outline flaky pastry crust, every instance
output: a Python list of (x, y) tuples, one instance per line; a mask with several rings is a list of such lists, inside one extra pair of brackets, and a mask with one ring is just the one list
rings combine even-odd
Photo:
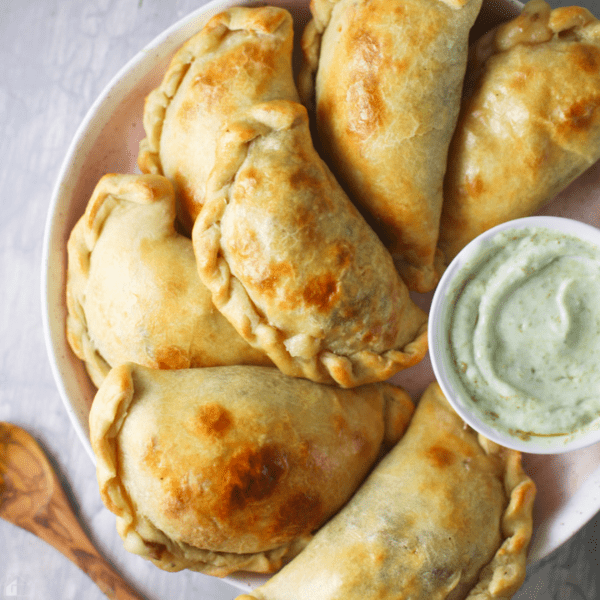
[(317, 129), (326, 159), (354, 202), (359, 206), (392, 255), (399, 272), (410, 289), (426, 292), (434, 288), (443, 270), (442, 256), (437, 247), (442, 200), (442, 189), (448, 149), (458, 114), (466, 63), (469, 32), (480, 10), (481, 0), (448, 1), (438, 0), (313, 0), (310, 7), (314, 18), (308, 25), (302, 39), (305, 61), (299, 80), (299, 90), (304, 103), (315, 108)]
[(250, 344), (264, 351), (285, 374), (348, 387), (387, 379), (400, 370), (420, 362), (427, 349), (427, 316), (409, 297), (408, 290), (396, 272), (390, 255), (347, 197), (312, 145), (306, 109), (296, 102), (276, 101), (253, 106), (240, 121), (231, 123), (222, 134), (217, 153), (218, 159), (207, 188), (207, 200), (196, 222), (192, 236), (200, 277), (212, 293), (213, 302)]

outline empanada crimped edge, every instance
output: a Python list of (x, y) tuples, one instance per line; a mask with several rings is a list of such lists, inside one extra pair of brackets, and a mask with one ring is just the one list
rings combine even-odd
[(163, 120), (168, 107), (190, 66), (194, 61), (196, 56), (209, 52), (217, 47), (221, 40), (225, 31), (234, 31), (242, 29), (254, 29), (257, 34), (271, 34), (292, 17), (287, 12), (271, 7), (266, 10), (275, 11), (278, 18), (263, 22), (253, 16), (252, 10), (247, 7), (234, 7), (213, 17), (206, 27), (188, 40), (176, 53), (171, 61), (160, 85), (149, 93), (146, 99), (143, 122), (146, 136), (140, 143), (140, 150), (138, 158), (138, 165), (143, 172), (163, 174), (159, 154)]
[[(304, 127), (308, 136), (308, 116), (305, 108), (299, 104), (287, 101), (276, 101), (255, 105), (246, 113), (245, 118), (230, 124), (224, 129), (220, 147), (219, 169), (212, 172), (206, 203), (196, 221), (192, 234), (200, 277), (213, 295), (214, 304), (252, 346), (262, 349), (285, 374), (325, 383), (336, 383), (345, 388), (385, 380), (401, 370), (419, 363), (428, 349), (426, 315), (414, 305), (403, 282), (398, 277), (400, 294), (395, 317), (406, 320), (405, 309), (418, 320), (414, 336), (399, 348), (390, 349), (380, 353), (367, 349), (344, 355), (320, 347), (320, 340), (301, 333), (290, 338), (270, 322), (255, 304), (242, 283), (232, 272), (221, 248), (221, 221), (229, 204), (229, 195), (238, 170), (247, 156), (249, 147), (257, 138), (295, 127)], [(293, 356), (288, 348), (301, 338), (300, 342), (307, 351)], [(338, 185), (327, 166), (322, 163), (327, 178)], [(390, 257), (390, 272), (396, 277)]]
[[(90, 257), (101, 233), (103, 224), (119, 201), (117, 197), (124, 196), (130, 201), (142, 204), (150, 204), (173, 192), (167, 179), (153, 175), (131, 175), (107, 174), (100, 179), (86, 207), (85, 213), (79, 220), (71, 232), (67, 245), (68, 258), (66, 292), (67, 311), (66, 326), (66, 334), (70, 346), (78, 358), (84, 361), (87, 371), (96, 387), (100, 386), (110, 369), (110, 365), (99, 353), (89, 335), (84, 308), (85, 296), (85, 287), (90, 267)], [(175, 215), (173, 208), (173, 220)]]
[(522, 467), (520, 452), (504, 449), (479, 434), (478, 441), (488, 454), (504, 454), (505, 467), (504, 486), (509, 502), (502, 517), (501, 525), (503, 542), (490, 562), (481, 571), (478, 582), (465, 600), (496, 599), (512, 598), (524, 581), (527, 557), (527, 551), (532, 535), (533, 525), (532, 514), (536, 491), (536, 487), (533, 481), (525, 472)]

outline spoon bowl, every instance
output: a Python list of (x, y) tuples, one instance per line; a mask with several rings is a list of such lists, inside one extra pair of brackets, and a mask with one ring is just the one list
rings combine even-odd
[(36, 440), (22, 428), (8, 423), (0, 422), (0, 517), (5, 520), (30, 532), (50, 544), (73, 562), (91, 578), (105, 595), (116, 600), (143, 600), (97, 551), (79, 522), (56, 473), (48, 458)]

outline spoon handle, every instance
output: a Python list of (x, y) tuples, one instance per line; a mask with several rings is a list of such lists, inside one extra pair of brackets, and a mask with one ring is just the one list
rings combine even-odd
[(75, 564), (90, 577), (108, 598), (116, 600), (144, 600), (113, 568), (98, 552), (83, 529), (55, 475), (53, 473), (54, 487), (51, 499), (33, 518), (17, 524), (38, 536), (58, 550)]

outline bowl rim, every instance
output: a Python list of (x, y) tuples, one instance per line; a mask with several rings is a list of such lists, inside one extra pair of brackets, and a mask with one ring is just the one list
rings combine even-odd
[(508, 448), (534, 454), (560, 454), (584, 448), (600, 441), (600, 423), (596, 420), (591, 428), (582, 432), (543, 438), (532, 437), (526, 441), (499, 430), (470, 410), (459, 385), (455, 384), (454, 370), (450, 364), (448, 347), (449, 337), (444, 327), (453, 303), (447, 300), (455, 295), (453, 289), (464, 279), (468, 270), (468, 264), (478, 254), (480, 249), (501, 232), (536, 227), (540, 227), (572, 235), (600, 247), (600, 229), (584, 222), (569, 218), (552, 216), (530, 216), (507, 221), (488, 230), (481, 234), (464, 247), (449, 264), (439, 282), (432, 299), (428, 323), (428, 338), (430, 358), (435, 377), (448, 401), (463, 420), (476, 431), (492, 441)]

